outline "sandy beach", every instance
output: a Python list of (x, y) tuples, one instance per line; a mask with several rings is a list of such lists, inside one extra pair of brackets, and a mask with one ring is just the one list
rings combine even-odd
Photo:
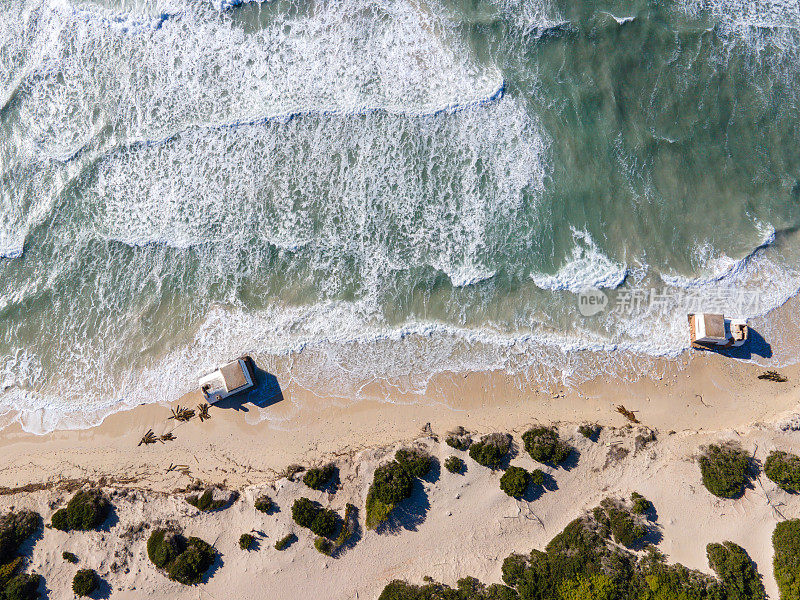
[[(532, 391), (504, 373), (455, 374), (435, 380), (425, 403), (362, 402), (342, 407), (316, 396), (317, 407), (276, 427), (268, 422), (248, 424), (249, 405), (211, 409), (211, 420), (176, 424), (166, 406), (151, 405), (112, 415), (94, 429), (30, 435), (13, 426), (1, 432), (0, 477), (2, 507), (33, 508), (46, 518), (69, 497), (68, 490), (89, 482), (105, 486), (116, 508), (113, 524), (98, 532), (69, 534), (47, 529), (32, 550), (30, 567), (45, 576), (51, 598), (63, 597), (72, 568), (59, 557), (68, 548), (92, 564), (107, 583), (111, 597), (244, 598), (312, 598), (376, 598), (388, 580), (400, 578), (419, 583), (425, 575), (451, 585), (468, 574), (488, 583), (499, 582), (502, 559), (510, 553), (542, 548), (567, 523), (608, 496), (627, 497), (633, 490), (645, 494), (655, 505), (661, 537), (659, 547), (671, 561), (710, 573), (704, 547), (711, 541), (731, 540), (744, 547), (758, 566), (770, 597), (778, 598), (771, 572), (771, 531), (778, 520), (800, 516), (800, 502), (763, 477), (738, 500), (719, 500), (703, 489), (695, 459), (702, 445), (721, 440), (737, 440), (760, 461), (773, 449), (800, 452), (800, 441), (790, 427), (797, 422), (799, 368), (784, 369), (786, 384), (757, 379), (763, 368), (710, 353), (695, 353), (686, 362), (662, 361), (657, 375), (631, 383), (600, 378), (579, 387)], [(420, 484), (400, 529), (386, 534), (362, 530), (354, 547), (335, 559), (315, 551), (311, 535), (291, 522), (291, 502), (303, 494), (341, 512), (347, 502), (362, 509), (373, 470), (397, 448), (416, 440), (442, 461), (451, 454), (461, 455), (468, 463), (467, 473), (459, 477), (444, 471)], [(504, 432), (513, 433), (517, 447), (524, 429), (534, 424), (554, 424), (580, 455), (571, 470), (545, 468), (555, 484), (532, 503), (514, 500), (498, 490), (499, 475), (443, 444), (444, 433), (460, 424), (474, 434)], [(169, 581), (149, 564), (145, 550), (146, 530), (121, 539), (120, 534), (141, 524), (178, 523), (187, 533), (201, 535), (219, 550), (222, 559), (207, 582), (191, 589)], [(313, 491), (280, 475), (289, 464), (318, 465), (335, 460), (342, 482), (335, 495)], [(227, 510), (201, 514), (184, 501), (182, 491), (197, 481), (239, 491), (242, 497)], [(253, 510), (253, 499), (265, 491), (275, 499), (281, 511), (269, 517)], [(259, 551), (244, 553), (235, 545), (240, 532), (258, 531)], [(604, 428), (597, 443), (578, 435), (577, 424), (596, 421)], [(176, 440), (145, 446), (136, 445), (148, 428), (158, 435), (171, 430)], [(281, 553), (271, 545), (290, 531), (300, 539)], [(288, 387), (273, 407), (290, 406), (297, 391)], [(636, 435), (653, 430), (657, 440), (637, 449)], [(630, 424), (615, 408), (619, 404), (634, 412), (641, 424)], [(531, 469), (534, 461), (519, 450), (511, 463)], [(620, 459), (610, 451), (619, 446), (629, 451)]]

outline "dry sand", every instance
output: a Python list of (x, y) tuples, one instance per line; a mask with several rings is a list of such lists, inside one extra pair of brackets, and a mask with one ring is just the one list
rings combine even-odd
[[(800, 436), (779, 426), (790, 422), (798, 405), (798, 368), (784, 369), (791, 381), (781, 384), (758, 380), (761, 367), (698, 352), (688, 363), (659, 362), (652, 377), (631, 384), (600, 378), (574, 389), (534, 390), (504, 373), (455, 374), (432, 381), (425, 403), (397, 396), (396, 403), (363, 402), (337, 407), (324, 397), (302, 398), (308, 410), (292, 415), (293, 395), (309, 393), (289, 387), (271, 410), (288, 418), (249, 425), (251, 407), (240, 405), (239, 410), (211, 407), (212, 420), (175, 425), (166, 407), (152, 405), (113, 415), (97, 428), (35, 436), (10, 426), (0, 436), (0, 487), (45, 486), (38, 491), (8, 492), (0, 498), (1, 507), (36, 508), (47, 520), (69, 495), (56, 484), (66, 479), (103, 481), (115, 495), (116, 515), (107, 531), (66, 534), (47, 528), (32, 549), (31, 568), (45, 576), (50, 598), (70, 598), (69, 585), (75, 567), (62, 560), (61, 551), (69, 549), (81, 557), (81, 564), (98, 569), (114, 598), (235, 598), (316, 599), (375, 598), (393, 577), (418, 582), (426, 575), (450, 584), (469, 574), (489, 583), (499, 582), (502, 559), (509, 554), (542, 547), (571, 520), (609, 495), (627, 496), (636, 489), (654, 502), (663, 539), (658, 546), (674, 561), (706, 571), (705, 544), (729, 539), (743, 546), (756, 561), (770, 596), (778, 598), (771, 567), (771, 534), (777, 519), (800, 517), (800, 502), (763, 478), (739, 500), (719, 500), (703, 489), (694, 457), (701, 445), (720, 439), (737, 439), (762, 461), (774, 447), (800, 453)], [(347, 501), (362, 509), (373, 469), (398, 445), (419, 439), (441, 458), (458, 453), (469, 464), (465, 476), (444, 471), (422, 484), (405, 510), (404, 526), (390, 533), (365, 532), (354, 547), (335, 560), (315, 551), (310, 533), (291, 524), (290, 503), (302, 493), (342, 512)], [(435, 439), (458, 424), (478, 434), (505, 430), (518, 436), (532, 423), (558, 423), (560, 431), (581, 453), (574, 469), (548, 469), (557, 487), (530, 503), (517, 502), (499, 491), (499, 472), (493, 473)], [(161, 521), (174, 523), (216, 545), (222, 556), (208, 583), (190, 589), (169, 581), (148, 562), (145, 551), (146, 530), (124, 540), (119, 535), (130, 528)], [(334, 459), (339, 464), (342, 487), (332, 498), (277, 476), (289, 463), (318, 464)], [(242, 490), (242, 498), (227, 510), (201, 515), (174, 492), (198, 479)], [(634, 411), (642, 424), (659, 432), (657, 442), (634, 452), (636, 432), (614, 408), (618, 403)], [(271, 517), (254, 511), (253, 498), (265, 491), (278, 501), (281, 511)], [(576, 434), (577, 423), (595, 421), (606, 427), (597, 444)], [(138, 440), (150, 427), (158, 434), (172, 430), (177, 440), (137, 448)], [(253, 530), (263, 532), (259, 550), (247, 553), (237, 547), (239, 534)], [(273, 549), (274, 540), (293, 530), (300, 539), (283, 553)], [(631, 451), (623, 460), (608, 462), (609, 449), (619, 445)], [(533, 469), (533, 461), (522, 452), (511, 463)], [(186, 466), (187, 470), (167, 470), (172, 465)]]

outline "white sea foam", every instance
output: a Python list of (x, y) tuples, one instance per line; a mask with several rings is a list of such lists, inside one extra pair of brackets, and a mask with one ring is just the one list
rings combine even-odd
[(623, 284), (627, 276), (627, 266), (613, 261), (600, 250), (588, 232), (573, 229), (572, 233), (575, 244), (572, 254), (554, 275), (531, 274), (531, 278), (539, 288), (547, 290), (567, 290), (578, 293), (593, 288), (616, 288)]
[(66, 160), (90, 143), (104, 127), (114, 128), (112, 143), (128, 140), (161, 140), (193, 124), (223, 125), (310, 112), (358, 113), (378, 109), (400, 114), (423, 114), (470, 104), (495, 97), (503, 82), (499, 71), (473, 62), (448, 20), (432, 8), (401, 1), (360, 0), (344, 3), (325, 0), (297, 7), (296, 13), (274, 11), (265, 16), (258, 27), (243, 28), (233, 17), (190, 2), (173, 18), (117, 14), (83, 3), (78, 10), (61, 0), (42, 0), (47, 18), (37, 22), (48, 48), (29, 69), (22, 85), (19, 126), (24, 128), (46, 156)]

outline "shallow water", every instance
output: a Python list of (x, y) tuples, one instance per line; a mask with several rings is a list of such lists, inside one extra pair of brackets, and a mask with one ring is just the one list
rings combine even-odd
[[(686, 350), (685, 312), (704, 308), (755, 318), (781, 305), (800, 288), (797, 227), (800, 220), (800, 143), (797, 115), (800, 74), (800, 9), (790, 2), (572, 2), (380, 0), (226, 3), (181, 0), (78, 2), (60, 0), (0, 1), (0, 405), (35, 430), (85, 425), (124, 405), (173, 400), (196, 384), (196, 376), (218, 361), (247, 352), (294, 383), (350, 399), (375, 380), (388, 379), (420, 392), (436, 372), (501, 368), (575, 382), (604, 370)], [(607, 294), (607, 308), (589, 317), (577, 310), (582, 293), (592, 288)]]

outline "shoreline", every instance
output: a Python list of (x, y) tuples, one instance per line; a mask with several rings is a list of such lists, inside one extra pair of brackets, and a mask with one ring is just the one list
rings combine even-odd
[[(17, 422), (0, 432), (0, 486), (10, 488), (49, 481), (59, 470), (61, 478), (112, 478), (119, 475), (134, 476), (148, 488), (166, 490), (180, 486), (175, 474), (159, 474), (170, 464), (190, 465), (192, 477), (208, 482), (240, 486), (269, 481), (289, 463), (314, 464), (328, 458), (417, 437), (428, 422), (433, 433), (440, 435), (459, 424), (474, 432), (517, 431), (532, 423), (577, 423), (591, 421), (618, 427), (628, 423), (614, 408), (618, 403), (633, 411), (643, 425), (659, 431), (696, 432), (735, 430), (774, 419), (800, 406), (797, 390), (800, 364), (782, 370), (790, 379), (782, 385), (756, 379), (764, 369), (752, 363), (735, 361), (710, 353), (695, 353), (685, 366), (667, 358), (657, 362), (658, 374), (629, 383), (613, 378), (609, 383), (602, 375), (575, 387), (554, 387), (547, 391), (526, 388), (516, 377), (503, 372), (448, 374), (432, 379), (424, 403), (413, 393), (405, 404), (402, 394), (395, 403), (365, 400), (345, 405), (291, 385), (283, 389), (283, 399), (270, 406), (277, 420), (250, 421), (254, 405), (240, 404), (230, 408), (211, 407), (211, 419), (201, 424), (196, 418), (186, 424), (168, 420), (170, 409), (164, 404), (145, 405), (111, 414), (98, 426), (81, 430), (60, 430), (45, 434), (26, 433)], [(148, 428), (158, 435), (172, 430), (175, 441), (136, 447)], [(299, 396), (305, 411), (284, 421), (280, 414), (290, 414)], [(186, 395), (177, 403), (194, 407), (193, 395)]]

